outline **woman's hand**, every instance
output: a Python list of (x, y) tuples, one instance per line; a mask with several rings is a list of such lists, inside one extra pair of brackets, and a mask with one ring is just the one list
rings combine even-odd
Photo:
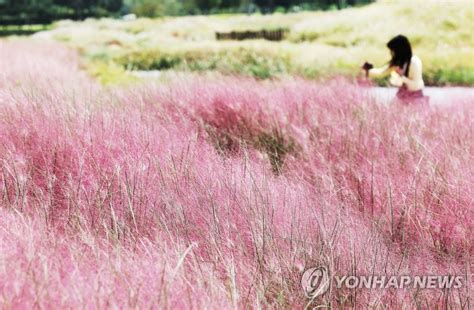
[(370, 77), (369, 76), (369, 70), (373, 68), (373, 65), (371, 63), (365, 62), (361, 67), (361, 69), (364, 73), (366, 78)]
[(373, 65), (371, 63), (367, 62), (365, 62), (362, 66), (361, 68), (366, 71), (367, 71), (373, 68)]

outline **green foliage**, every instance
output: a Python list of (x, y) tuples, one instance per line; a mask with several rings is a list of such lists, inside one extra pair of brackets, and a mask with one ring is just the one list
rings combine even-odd
[(137, 0), (133, 2), (131, 7), (131, 11), (135, 14), (139, 16), (150, 17), (157, 17), (173, 15), (180, 15), (183, 11), (184, 7), (182, 2), (171, 0)]
[(131, 77), (123, 68), (113, 63), (101, 61), (95, 61), (88, 64), (86, 68), (90, 75), (96, 78), (101, 84), (106, 85), (115, 85), (128, 84), (135, 81), (135, 78)]
[(123, 4), (123, 0), (76, 0), (72, 1), (68, 0), (6, 0), (0, 3), (0, 25), (11, 25), (50, 24), (57, 20), (66, 19), (82, 19), (88, 17), (96, 17), (109, 16), (114, 14), (122, 8)]
[(432, 70), (428, 71), (425, 75), (425, 80), (428, 85), (438, 85), (442, 86), (447, 85), (457, 85), (470, 86), (474, 85), (474, 69), (470, 68), (438, 68), (440, 69)]
[(213, 52), (198, 50), (190, 50), (177, 52), (158, 49), (135, 51), (129, 54), (121, 55), (115, 58), (116, 63), (127, 69), (140, 70), (167, 70), (171, 69), (188, 71), (205, 71), (216, 70), (228, 74), (239, 74), (256, 77), (262, 79), (270, 78), (279, 74), (288, 73), (291, 67), (289, 58), (282, 55), (271, 55), (264, 51), (260, 51), (247, 48), (236, 48), (234, 49), (225, 49)]

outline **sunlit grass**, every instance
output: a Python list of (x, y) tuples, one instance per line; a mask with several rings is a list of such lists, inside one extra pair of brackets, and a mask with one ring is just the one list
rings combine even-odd
[[(337, 74), (356, 75), (362, 62), (367, 60), (381, 66), (389, 60), (389, 53), (385, 45), (390, 38), (400, 33), (407, 35), (413, 44), (415, 54), (419, 55), (424, 63), (424, 74), (428, 85), (473, 85), (474, 65), (474, 34), (473, 30), (474, 6), (468, 1), (463, 0), (446, 2), (417, 0), (413, 1), (382, 1), (366, 6), (338, 11), (264, 15), (233, 15), (197, 16), (154, 19), (141, 19), (127, 22), (109, 19), (93, 20), (78, 23), (68, 22), (58, 22), (52, 32), (40, 35), (48, 36), (77, 48), (88, 58), (113, 61), (127, 69), (154, 70), (166, 69), (199, 71), (214, 70), (226, 73), (235, 73), (264, 78), (288, 74), (295, 74), (311, 78), (332, 76)], [(287, 40), (279, 43), (257, 40), (246, 42), (215, 41), (215, 31), (287, 28)], [(261, 55), (265, 57), (248, 57), (248, 55)]]

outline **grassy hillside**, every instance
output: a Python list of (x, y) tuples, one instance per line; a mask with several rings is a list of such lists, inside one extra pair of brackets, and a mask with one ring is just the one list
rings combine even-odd
[[(169, 69), (198, 71), (213, 70), (231, 74), (235, 73), (265, 78), (283, 74), (296, 74), (311, 78), (338, 74), (357, 75), (359, 65), (367, 59), (380, 66), (388, 61), (389, 53), (384, 44), (393, 36), (402, 32), (411, 39), (415, 52), (424, 60), (425, 78), (428, 84), (435, 85), (455, 84), (460, 85), (474, 85), (474, 37), (473, 32), (474, 6), (468, 1), (441, 2), (440, 1), (381, 1), (364, 7), (328, 12), (307, 12), (291, 14), (255, 15), (223, 15), (153, 19), (142, 19), (127, 22), (107, 19), (86, 21), (81, 23), (63, 22), (56, 24), (55, 29), (37, 36), (50, 37), (67, 43), (80, 49), (86, 57), (94, 63), (101, 62), (101, 66), (93, 68), (95, 73), (107, 81), (113, 82), (118, 73), (124, 69), (157, 70)], [(215, 31), (225, 31), (251, 29), (270, 29), (278, 27), (288, 29), (286, 40), (282, 42), (270, 42), (261, 40), (241, 41), (216, 41), (214, 37)]]

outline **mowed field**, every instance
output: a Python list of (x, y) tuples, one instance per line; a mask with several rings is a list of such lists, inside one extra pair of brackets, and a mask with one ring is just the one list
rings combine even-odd
[[(0, 308), (13, 309), (85, 308), (232, 309), (297, 309), (306, 307), (372, 309), (469, 309), (473, 304), (472, 259), (474, 252), (474, 107), (472, 93), (446, 98), (445, 104), (421, 106), (391, 104), (341, 72), (318, 81), (289, 72), (269, 78), (214, 68), (212, 75), (185, 67), (169, 67), (166, 79), (145, 81), (132, 78), (119, 60), (134, 54), (137, 42), (109, 44), (105, 33), (126, 33), (107, 28), (167, 22), (140, 20), (125, 24), (121, 21), (103, 20), (67, 25), (64, 21), (55, 29), (27, 39), (0, 40)], [(300, 281), (305, 269), (324, 265), (332, 275), (458, 275), (463, 285), (455, 289), (354, 289), (334, 287), (311, 302), (306, 297)], [(214, 42), (209, 30), (209, 39), (201, 40), (210, 46), (298, 47), (296, 32), (289, 32), (295, 42)], [(396, 4), (381, 2), (367, 7), (338, 12), (289, 14), (288, 22), (306, 15), (339, 16)], [(379, 54), (381, 64), (387, 57), (383, 51), (389, 25), (370, 49)], [(240, 16), (222, 17), (184, 17), (173, 21), (213, 21), (253, 18)], [(455, 46), (429, 55), (435, 59), (456, 50)], [(190, 46), (201, 43), (178, 37), (176, 46), (188, 40)], [(463, 13), (454, 10), (449, 14), (471, 14), (466, 5)], [(71, 36), (54, 43), (62, 32)], [(465, 57), (461, 68), (472, 68)], [(330, 46), (316, 41), (307, 46)], [(452, 33), (452, 37), (464, 34), (463, 29)], [(345, 53), (359, 46), (341, 48)], [(285, 18), (272, 15), (260, 19)], [(467, 57), (473, 44), (465, 47)], [(96, 35), (86, 29), (97, 29)]]

